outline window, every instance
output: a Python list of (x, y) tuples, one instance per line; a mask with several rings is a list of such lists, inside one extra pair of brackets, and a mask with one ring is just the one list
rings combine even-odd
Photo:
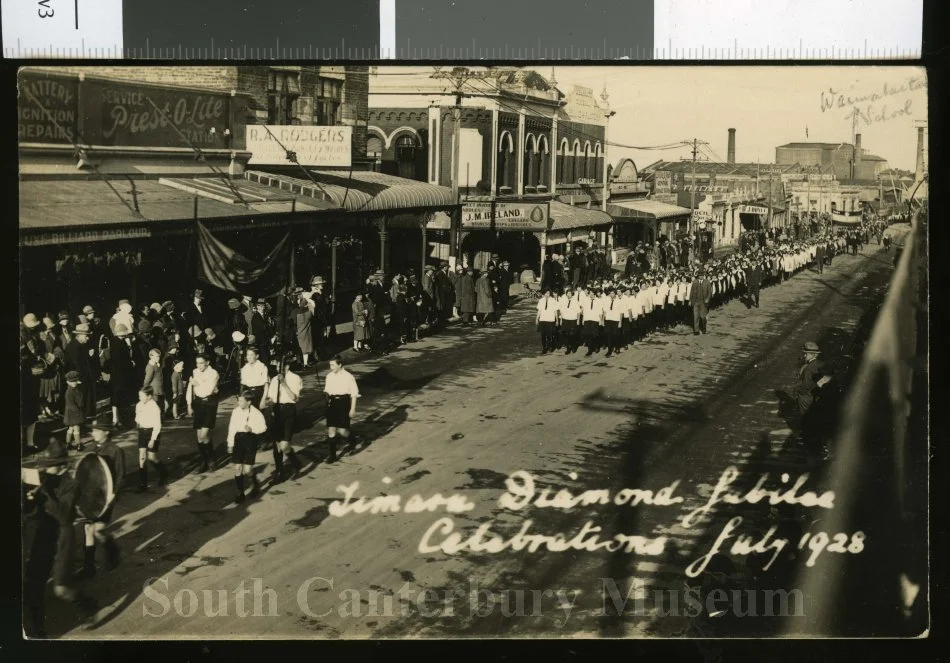
[(367, 156), (377, 161), (381, 160), (383, 149), (383, 141), (377, 136), (369, 136), (367, 139)]
[(299, 120), (295, 114), (295, 102), (300, 97), (298, 72), (288, 71), (270, 70), (268, 77), (268, 123), (279, 125), (300, 124)]
[(413, 136), (406, 135), (398, 138), (396, 145), (396, 161), (413, 161), (415, 158), (416, 142)]
[(325, 78), (319, 78), (315, 86), (315, 124), (325, 126), (338, 125), (341, 119), (341, 110), (343, 81)]

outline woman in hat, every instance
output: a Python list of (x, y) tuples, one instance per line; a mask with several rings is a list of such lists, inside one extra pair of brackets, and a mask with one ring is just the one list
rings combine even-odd
[(80, 426), (85, 420), (83, 408), (83, 394), (80, 387), (82, 381), (79, 371), (69, 371), (65, 377), (67, 386), (64, 397), (64, 409), (63, 424), (67, 427), (66, 434), (66, 448), (75, 448), (82, 452), (81, 431)]
[(104, 372), (109, 375), (109, 382), (111, 393), (111, 405), (114, 428), (119, 428), (122, 424), (121, 412), (135, 404), (138, 387), (141, 383), (141, 379), (137, 379), (134, 362), (134, 350), (131, 335), (131, 330), (122, 323), (115, 325), (115, 336), (110, 344), (108, 360), (103, 367)]
[(119, 301), (115, 314), (109, 319), (109, 325), (111, 332), (115, 335), (116, 327), (121, 324), (128, 330), (134, 329), (135, 325), (135, 321), (132, 315), (132, 308), (127, 298)]
[(33, 434), (40, 410), (39, 385), (39, 380), (46, 367), (42, 359), (42, 345), (35, 331), (40, 323), (34, 314), (30, 313), (24, 316), (20, 331), (20, 419), (22, 444), (29, 450), (34, 450)]
[(303, 368), (308, 368), (310, 364), (310, 357), (313, 352), (313, 332), (312, 327), (313, 315), (306, 300), (302, 294), (299, 294), (291, 311), (291, 315), (294, 322), (294, 328), (296, 337), (296, 341), (301, 355)]
[(407, 339), (406, 320), (407, 308), (405, 278), (401, 275), (397, 274), (393, 278), (389, 292), (389, 296), (392, 302), (392, 310), (390, 322), (390, 326), (394, 333), (394, 337), (398, 339), (399, 346), (405, 344)]
[(417, 276), (410, 270), (406, 287), (406, 299), (407, 305), (405, 322), (406, 326), (407, 342), (411, 343), (419, 341), (419, 329), (423, 318), (424, 304), (422, 287)]
[(354, 350), (360, 352), (366, 349), (364, 344), (370, 340), (371, 336), (369, 326), (369, 321), (367, 313), (366, 304), (362, 293), (357, 293), (352, 304), (353, 328), (353, 336)]
[(490, 280), (489, 273), (486, 271), (481, 273), (475, 283), (476, 305), (476, 315), (479, 319), (479, 326), (495, 326), (493, 316), (494, 311), (493, 300), (493, 291)]
[(62, 387), (62, 348), (60, 344), (59, 329), (58, 325), (49, 325), (53, 321), (48, 317), (44, 317), (44, 323), (45, 329), (38, 334), (39, 341), (38, 345), (44, 365), (44, 369), (39, 380), (39, 395), (44, 415), (51, 418), (55, 417), (60, 398)]

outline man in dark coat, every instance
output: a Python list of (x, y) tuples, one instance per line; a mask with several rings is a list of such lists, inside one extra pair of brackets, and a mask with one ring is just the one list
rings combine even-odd
[(586, 261), (581, 251), (580, 247), (575, 247), (572, 254), (568, 258), (568, 283), (575, 288), (579, 287), (583, 285), (585, 267)]
[(501, 265), (498, 275), (499, 301), (502, 312), (507, 311), (510, 301), (510, 289), (514, 281), (514, 276), (510, 270), (510, 264), (508, 260), (504, 260)]
[(823, 268), (825, 260), (825, 256), (826, 252), (824, 242), (819, 242), (816, 247), (816, 257), (815, 257), (817, 269), (820, 274), (823, 273)]
[(202, 329), (207, 328), (209, 320), (203, 304), (204, 295), (202, 289), (197, 289), (192, 292), (192, 300), (183, 314), (183, 318), (188, 328), (196, 326)]
[(474, 272), (470, 266), (466, 271), (459, 276), (456, 287), (456, 299), (463, 325), (468, 325), (472, 323), (472, 317), (476, 310), (476, 302)]
[(373, 304), (371, 325), (372, 335), (371, 346), (374, 352), (388, 352), (388, 337), (385, 316), (391, 307), (391, 302), (387, 291), (381, 282), (385, 279), (385, 272), (378, 270), (370, 277), (367, 289), (367, 295)]
[(313, 343), (315, 354), (319, 359), (323, 359), (326, 352), (326, 347), (332, 326), (332, 319), (329, 295), (325, 294), (325, 279), (321, 276), (314, 276), (311, 280), (311, 289), (308, 298), (311, 303), (311, 309), (312, 317), (311, 326), (313, 337)]
[(138, 378), (134, 361), (135, 349), (130, 330), (122, 323), (118, 323), (115, 328), (115, 334), (110, 343), (108, 360), (103, 369), (110, 377), (109, 382), (111, 393), (111, 404), (114, 427), (119, 428), (122, 424), (122, 412), (136, 403), (138, 389), (141, 385), (141, 379)]
[(266, 302), (263, 298), (254, 299), (254, 308), (251, 319), (250, 328), (250, 335), (253, 336), (253, 343), (259, 350), (260, 359), (264, 364), (268, 364), (270, 353), (270, 344), (273, 332), (265, 314), (266, 308)]
[(551, 255), (547, 254), (543, 262), (541, 268), (541, 281), (540, 286), (542, 291), (546, 290), (549, 291), (552, 289), (553, 268), (554, 262)]
[(763, 277), (763, 273), (761, 263), (753, 257), (754, 262), (751, 263), (747, 262), (743, 265), (745, 273), (748, 303), (750, 307), (754, 306), (759, 309), (759, 302), (761, 282)]
[(448, 262), (443, 261), (433, 277), (434, 283), (433, 283), (436, 299), (437, 319), (440, 325), (444, 324), (451, 316), (453, 306), (455, 297), (454, 288), (449, 278), (448, 272), (449, 266)]
[(94, 417), (96, 413), (96, 385), (99, 378), (99, 364), (96, 349), (89, 343), (90, 331), (88, 324), (79, 324), (74, 330), (73, 339), (69, 342), (64, 350), (65, 372), (76, 371), (81, 375), (81, 388), (83, 400), (83, 413), (88, 418)]
[(689, 301), (690, 305), (693, 310), (693, 317), (694, 335), (707, 332), (707, 321), (708, 307), (712, 292), (712, 288), (711, 283), (706, 275), (706, 271), (704, 267), (700, 267), (698, 272), (692, 282), (689, 295)]

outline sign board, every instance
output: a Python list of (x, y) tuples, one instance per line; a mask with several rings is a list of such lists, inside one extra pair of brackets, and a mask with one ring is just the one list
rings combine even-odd
[(24, 71), (19, 74), (18, 114), (19, 118), (18, 139), (25, 143), (68, 144), (81, 143), (91, 146), (169, 148), (243, 149), (244, 125), (242, 103), (233, 103), (230, 92), (206, 91), (91, 78), (80, 81), (78, 76), (53, 76), (43, 72)]
[(583, 186), (593, 186), (599, 184), (598, 180), (591, 178), (580, 178), (577, 180), (577, 184)]
[(692, 219), (694, 222), (698, 222), (707, 220), (711, 219), (711, 213), (706, 210), (701, 210), (697, 209), (692, 211)]
[[(549, 216), (547, 203), (530, 203), (498, 202), (494, 205), (494, 225), (497, 230), (543, 231), (547, 229)], [(461, 227), (468, 229), (486, 229), (491, 228), (492, 203), (488, 202), (464, 203), (462, 207)]]
[(672, 173), (669, 171), (656, 171), (654, 178), (654, 193), (672, 193)]
[(678, 191), (704, 193), (725, 193), (730, 192), (731, 188), (729, 186), (719, 185), (694, 185), (686, 184), (675, 189)]
[(644, 184), (637, 182), (612, 182), (609, 187), (609, 191), (616, 194), (634, 192), (643, 192), (647, 190)]
[(747, 205), (742, 205), (738, 207), (739, 213), (754, 214), (763, 215), (768, 214), (768, 208), (759, 206)]
[(247, 127), (247, 148), (252, 154), (249, 165), (285, 165), (294, 163), (287, 159), (285, 148), (296, 153), (299, 163), (304, 166), (326, 167), (331, 166), (346, 167), (351, 165), (352, 153), (352, 127), (344, 126), (298, 126), (276, 125), (258, 126), (252, 125)]

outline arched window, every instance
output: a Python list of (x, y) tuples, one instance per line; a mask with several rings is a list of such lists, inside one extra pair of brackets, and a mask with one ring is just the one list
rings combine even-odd
[(498, 150), (498, 180), (497, 184), (499, 187), (506, 186), (514, 188), (514, 177), (515, 173), (514, 154), (514, 141), (510, 132), (506, 131), (500, 135)]
[(570, 151), (568, 140), (565, 138), (561, 140), (558, 150), (556, 179), (558, 183), (564, 183), (569, 181), (567, 172), (568, 166), (568, 162)]
[(582, 159), (579, 169), (580, 173), (579, 178), (591, 178), (593, 174), (591, 168), (591, 145), (589, 141), (586, 141), (584, 145)]
[(598, 182), (603, 182), (603, 167), (604, 157), (601, 142), (596, 142), (594, 149), (595, 170), (594, 177)]
[(397, 176), (408, 179), (416, 179), (416, 163), (417, 149), (419, 145), (416, 137), (410, 134), (406, 134), (398, 137), (395, 144), (395, 159), (397, 163)]
[(538, 159), (539, 163), (538, 172), (538, 184), (550, 187), (549, 176), (549, 168), (548, 166), (550, 155), (547, 136), (541, 135), (538, 140)]
[(382, 154), (384, 150), (383, 145), (383, 140), (377, 136), (371, 134), (367, 139), (367, 157), (379, 162), (382, 158)]
[(534, 134), (527, 134), (525, 142), (525, 151), (523, 157), (523, 184), (527, 187), (536, 185), (535, 179), (537, 172), (537, 141)]

